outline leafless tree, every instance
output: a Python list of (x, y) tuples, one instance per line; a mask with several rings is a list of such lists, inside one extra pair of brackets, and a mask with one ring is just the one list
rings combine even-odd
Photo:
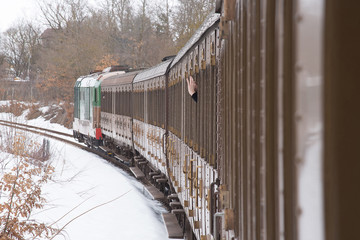
[(39, 45), (40, 33), (40, 29), (31, 23), (22, 22), (17, 25), (7, 30), (4, 35), (3, 44), (3, 52), (5, 59), (14, 71), (16, 76), (24, 78), (25, 77), (29, 77), (32, 66), (36, 60)]
[(84, 22), (87, 16), (88, 10), (87, 0), (39, 0), (39, 6), (45, 20), (46, 25), (53, 29), (64, 29), (72, 25), (79, 25)]
[[(147, 67), (155, 65), (165, 56), (175, 54), (191, 36), (212, 9), (215, 0), (177, 0), (174, 8), (170, 7), (171, 0), (155, 1), (141, 0), (136, 8), (131, 0), (103, 0), (96, 6), (89, 6), (87, 0), (38, 0), (45, 24), (49, 29), (41, 35), (41, 48), (35, 47), (22, 47), (19, 43), (16, 54), (29, 61), (19, 61), (15, 57), (12, 66), (19, 65), (19, 70), (17, 74), (24, 76), (32, 69), (36, 69), (40, 74), (38, 85), (44, 95), (52, 99), (72, 101), (73, 84), (77, 77), (87, 74), (96, 67), (103, 66), (100, 62), (124, 64), (134, 67)], [(5, 38), (14, 39), (19, 31), (9, 30)], [(14, 56), (15, 52), (6, 51)], [(12, 46), (8, 41), (8, 47)], [(31, 48), (32, 54), (28, 53)]]
[(178, 50), (187, 42), (196, 30), (203, 22), (211, 11), (213, 11), (215, 4), (215, 0), (177, 0), (177, 6), (175, 7), (176, 11), (173, 18), (174, 26), (174, 34), (177, 42), (177, 46)]
[(158, 35), (162, 35), (166, 38), (173, 38), (171, 30), (172, 32), (171, 24), (172, 12), (169, 5), (169, 0), (165, 0), (160, 4), (156, 4), (155, 17), (156, 15), (155, 24), (156, 32)]
[(133, 9), (130, 0), (104, 0), (104, 1), (101, 5), (101, 9), (105, 14), (107, 18), (107, 22), (112, 26), (116, 26), (118, 28), (120, 32), (124, 33), (128, 32), (131, 27), (132, 17), (133, 13)]

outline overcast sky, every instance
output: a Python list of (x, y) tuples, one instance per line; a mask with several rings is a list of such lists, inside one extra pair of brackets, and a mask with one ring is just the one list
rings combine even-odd
[(2, 32), (9, 28), (9, 27), (17, 21), (21, 19), (34, 19), (39, 13), (37, 2), (36, 0), (0, 0), (0, 31)]
[[(34, 20), (41, 21), (41, 12), (38, 5), (38, 0), (0, 0), (0, 33), (5, 31), (14, 24), (22, 19), (27, 20)], [(94, 5), (97, 2), (101, 2), (101, 0), (88, 0), (88, 2)], [(38, 23), (41, 24), (41, 22)]]
[[(33, 20), (37, 19), (39, 22), (41, 13), (38, 6), (38, 0), (0, 0), (0, 32), (4, 32), (18, 21), (22, 19), (27, 20)], [(93, 6), (97, 3), (101, 2), (101, 0), (88, 0)], [(147, 2), (161, 2), (161, 0), (150, 0)], [(140, 0), (132, 0), (131, 2), (136, 4)], [(170, 4), (175, 1), (173, 0), (169, 2)]]

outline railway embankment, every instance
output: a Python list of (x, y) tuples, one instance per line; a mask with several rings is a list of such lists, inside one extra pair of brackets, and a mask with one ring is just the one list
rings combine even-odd
[(23, 116), (25, 120), (32, 120), (41, 117), (48, 121), (51, 123), (56, 123), (61, 125), (69, 129), (73, 128), (72, 127), (73, 111), (73, 105), (68, 103), (64, 103), (48, 104), (28, 102), (12, 101), (2, 101), (0, 104), (0, 113), (9, 113), (14, 115), (12, 116), (18, 117)]
[[(92, 151), (88, 152), (63, 139), (69, 136), (55, 136), (53, 130), (59, 131), (64, 135), (65, 128), (56, 124), (48, 125), (49, 121), (45, 121), (43, 113), (39, 118), (23, 122), (29, 112), (26, 108), (16, 117), (12, 114), (1, 113), (1, 118), (6, 119), (13, 118), (14, 123), (3, 120), (1, 126), (0, 136), (7, 137), (9, 132), (17, 139), (22, 136), (29, 136), (31, 141), (37, 141), (38, 151), (30, 151), (35, 156), (44, 156), (44, 149), (50, 149), (49, 161), (54, 167), (54, 173), (50, 181), (43, 186), (42, 190), (47, 201), (42, 209), (36, 212), (33, 218), (40, 222), (44, 222), (52, 224), (51, 226), (62, 231), (69, 239), (111, 239), (113, 235), (123, 239), (167, 239), (166, 230), (161, 221), (161, 213), (165, 211), (159, 202), (148, 198), (143, 193), (144, 186), (138, 182), (125, 171), (115, 168), (101, 157)], [(5, 165), (9, 166), (8, 162), (12, 162), (18, 157), (9, 158), (10, 151), (6, 154), (4, 150), (3, 156)], [(20, 145), (15, 143), (16, 148), (28, 149), (29, 143)], [(42, 146), (43, 139), (49, 139), (47, 144), (50, 148)], [(8, 141), (10, 146), (14, 146), (13, 141)], [(41, 129), (35, 126), (41, 126), (48, 129)], [(139, 225), (148, 227), (139, 229)], [(47, 109), (40, 108), (41, 113)], [(100, 227), (104, 231), (97, 231)], [(52, 235), (57, 234), (56, 230)]]

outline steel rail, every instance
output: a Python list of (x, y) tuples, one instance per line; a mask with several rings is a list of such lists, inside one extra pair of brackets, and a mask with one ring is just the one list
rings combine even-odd
[[(120, 168), (131, 176), (134, 176), (130, 170), (129, 166), (126, 165), (98, 149), (90, 148), (81, 144), (72, 141), (40, 131), (47, 131), (52, 133), (59, 134), (66, 136), (73, 136), (69, 134), (61, 134), (61, 132), (56, 131), (29, 125), (23, 124), (15, 123), (8, 121), (0, 120), (0, 125), (25, 131), (40, 135), (47, 137), (66, 143), (97, 155), (109, 162), (115, 166)], [(145, 186), (152, 185), (147, 178), (143, 178), (139, 179), (136, 179), (140, 182)], [(162, 203), (163, 207), (169, 210), (171, 209), (168, 203), (164, 200), (157, 200)], [(28, 129), (30, 128), (34, 128), (36, 130)]]
[(25, 127), (30, 128), (36, 129), (49, 132), (69, 137), (73, 137), (73, 135), (71, 134), (61, 132), (53, 130), (43, 128), (31, 125), (24, 124), (20, 123), (16, 123), (9, 121), (4, 120), (0, 120), (0, 123), (4, 123), (13, 125), (17, 125)]
[[(25, 124), (21, 124), (13, 123), (8, 121), (4, 121), (0, 120), (0, 125), (2, 125), (8, 127), (15, 128), (20, 130), (29, 132), (51, 138), (71, 145), (79, 148), (88, 152), (94, 153), (95, 154), (103, 158), (114, 165), (121, 168), (122, 169), (131, 175), (132, 175), (130, 170), (128, 166), (120, 162), (104, 153), (97, 150), (98, 149), (93, 149), (83, 145), (63, 138), (46, 133), (39, 131), (30, 129), (28, 128), (33, 128), (44, 131), (48, 131), (47, 129), (35, 127), (36, 126), (30, 126)], [(55, 133), (58, 134), (59, 132), (51, 130), (49, 132)]]

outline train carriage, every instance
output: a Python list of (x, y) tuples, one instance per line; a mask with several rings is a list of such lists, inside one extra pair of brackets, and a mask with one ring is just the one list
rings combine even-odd
[[(168, 111), (169, 119), (169, 132), (167, 142), (167, 154), (169, 161), (169, 174), (190, 223), (191, 229), (199, 239), (211, 234), (213, 222), (214, 209), (214, 186), (217, 177), (216, 160), (216, 76), (216, 47), (218, 43), (218, 27), (220, 15), (215, 13), (208, 17), (188, 42), (179, 52), (171, 64), (169, 72), (168, 97), (169, 107)], [(188, 93), (186, 80), (191, 75), (198, 84), (198, 102), (194, 102)]]
[(101, 90), (103, 99), (103, 107), (101, 111), (101, 124), (103, 131), (104, 139), (109, 145), (111, 141), (118, 146), (126, 145), (131, 149), (133, 145), (132, 126), (132, 94), (133, 90), (132, 85), (133, 80), (138, 71), (124, 73), (123, 72), (104, 78), (101, 85), (102, 86)]
[(166, 167), (165, 144), (165, 130), (166, 114), (165, 101), (166, 73), (172, 59), (168, 59), (161, 63), (140, 73), (135, 77), (133, 85), (134, 91), (134, 141), (135, 149), (143, 156), (150, 161), (151, 165), (163, 173), (167, 175)]
[(219, 99), (218, 126), (218, 152), (219, 178), (221, 182), (218, 212), (224, 227), (214, 239), (245, 239), (249, 240), (278, 239), (318, 240), (323, 239), (355, 239), (359, 235), (355, 226), (358, 222), (360, 193), (356, 189), (359, 182), (359, 115), (356, 107), (359, 102), (359, 26), (359, 1), (309, 0), (283, 1), (230, 1), (218, 1), (217, 11), (221, 14), (220, 30), (221, 35), (218, 88), (217, 95)]

